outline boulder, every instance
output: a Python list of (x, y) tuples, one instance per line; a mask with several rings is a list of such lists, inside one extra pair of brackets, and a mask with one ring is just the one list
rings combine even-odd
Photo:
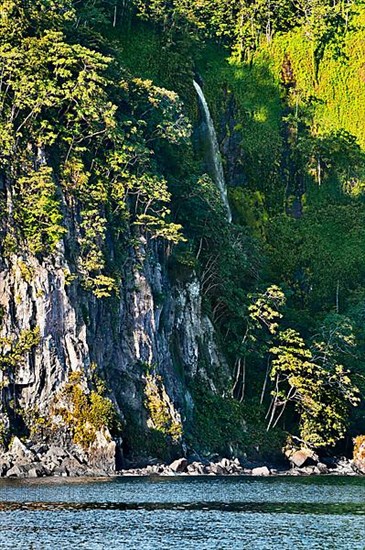
[(34, 454), (25, 446), (16, 435), (12, 440), (8, 450), (8, 454), (12, 456), (15, 462), (21, 461), (23, 463), (30, 462), (34, 459)]
[(30, 465), (29, 464), (30, 468), (28, 469), (27, 476), (29, 478), (37, 478), (42, 477), (47, 475), (48, 473), (44, 466), (39, 463), (35, 463)]
[(49, 448), (47, 444), (43, 443), (38, 443), (34, 444), (30, 447), (31, 451), (38, 455), (43, 455), (47, 452)]
[(318, 461), (318, 456), (312, 451), (309, 449), (303, 448), (301, 449), (287, 454), (287, 456), (292, 465), (299, 468), (310, 465), (316, 464)]
[(6, 472), (6, 477), (13, 478), (13, 477), (18, 478), (36, 478), (44, 476), (49, 475), (49, 473), (45, 467), (41, 463), (37, 462), (30, 463), (16, 464)]
[(176, 474), (177, 473), (172, 470), (171, 470), (169, 466), (166, 466), (160, 474), (162, 476), (175, 476)]
[(235, 462), (231, 462), (231, 463), (228, 469), (228, 473), (236, 475), (241, 474), (243, 473), (243, 469), (239, 464), (238, 466)]
[(86, 471), (86, 469), (84, 465), (80, 464), (80, 463), (76, 458), (72, 457), (66, 457), (62, 462), (60, 466), (61, 475), (63, 475), (64, 470), (66, 472), (68, 476), (75, 477), (79, 477), (85, 475)]
[(253, 476), (269, 476), (271, 473), (268, 467), (264, 466), (262, 467), (258, 467), (253, 469), (251, 473), (252, 473)]
[(223, 458), (218, 464), (224, 469), (228, 471), (229, 470), (231, 465), (231, 461), (229, 459), (225, 458)]
[(116, 451), (117, 449), (116, 444), (113, 440), (108, 429), (105, 428), (98, 431), (96, 434), (95, 440), (89, 449), (88, 454), (88, 465), (90, 469), (101, 470), (108, 474), (115, 474), (116, 470)]
[(17, 465), (15, 465), (6, 472), (6, 477), (11, 478), (13, 477), (18, 478), (22, 478), (26, 477), (26, 476), (23, 470)]
[(185, 458), (181, 458), (172, 462), (169, 466), (169, 467), (173, 472), (178, 473), (182, 473), (186, 471), (188, 464), (188, 460)]
[(355, 459), (352, 461), (344, 457), (342, 457), (337, 460), (337, 463), (335, 472), (339, 475), (354, 475), (356, 471), (363, 474), (365, 473), (365, 464), (360, 460)]
[(227, 473), (222, 467), (219, 463), (210, 463), (210, 465), (206, 467), (207, 473), (217, 475), (223, 475)]
[(55, 467), (52, 473), (55, 476), (63, 477), (67, 477), (68, 475), (68, 473), (65, 466), (62, 465), (60, 466)]
[(326, 474), (330, 471), (329, 470), (326, 464), (322, 463), (323, 462), (318, 462), (317, 465), (317, 467), (320, 473), (322, 474)]
[(64, 458), (68, 456), (68, 453), (63, 448), (53, 445), (51, 445), (46, 453), (45, 458), (56, 463), (57, 463), (61, 462)]
[(26, 478), (29, 477), (29, 471), (33, 469), (33, 464), (16, 464), (6, 472), (6, 477)]
[(188, 471), (189, 475), (203, 475), (204, 473), (204, 467), (202, 463), (197, 461), (196, 461), (191, 464), (189, 464), (187, 468), (187, 473)]

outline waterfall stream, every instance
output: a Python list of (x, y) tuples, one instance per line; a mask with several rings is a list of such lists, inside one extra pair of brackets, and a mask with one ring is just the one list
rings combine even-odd
[(209, 146), (209, 162), (211, 169), (211, 175), (219, 190), (221, 195), (221, 197), (227, 211), (227, 217), (230, 224), (232, 220), (232, 216), (227, 194), (227, 189), (224, 174), (221, 156), (218, 143), (217, 136), (214, 125), (207, 102), (202, 89), (194, 79), (193, 84), (198, 96), (202, 108), (207, 129), (208, 142)]

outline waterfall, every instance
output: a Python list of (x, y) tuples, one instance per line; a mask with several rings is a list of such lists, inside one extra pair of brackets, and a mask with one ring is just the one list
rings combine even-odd
[(227, 217), (230, 224), (232, 220), (232, 216), (227, 194), (227, 189), (224, 174), (221, 156), (218, 143), (217, 136), (214, 125), (207, 102), (204, 95), (203, 91), (198, 83), (194, 79), (193, 84), (198, 95), (200, 103), (202, 108), (207, 129), (207, 133), (209, 145), (209, 162), (211, 167), (212, 177), (220, 192), (222, 200), (227, 211)]

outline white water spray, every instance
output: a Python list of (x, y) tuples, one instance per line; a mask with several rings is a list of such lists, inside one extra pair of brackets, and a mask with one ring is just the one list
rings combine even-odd
[(198, 83), (194, 80), (193, 83), (195, 89), (198, 95), (203, 112), (205, 121), (207, 128), (207, 132), (209, 140), (209, 153), (211, 160), (212, 177), (220, 192), (222, 200), (227, 211), (227, 217), (230, 224), (232, 220), (232, 216), (227, 194), (227, 189), (224, 175), (223, 166), (216, 133), (214, 125), (207, 102), (202, 89)]

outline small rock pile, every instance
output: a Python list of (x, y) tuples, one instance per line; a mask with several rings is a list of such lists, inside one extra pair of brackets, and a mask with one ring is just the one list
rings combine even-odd
[(83, 476), (107, 476), (115, 473), (115, 443), (103, 441), (103, 446), (95, 448), (90, 456), (79, 445), (73, 445), (71, 450), (67, 450), (57, 445), (39, 444), (24, 444), (18, 437), (14, 437), (7, 451), (0, 455), (0, 477), (13, 478), (36, 478), (48, 476), (76, 477)]
[(264, 465), (251, 465), (244, 460), (223, 458), (218, 461), (198, 460), (189, 460), (185, 458), (181, 458), (174, 461), (170, 464), (165, 464), (159, 463), (156, 459), (151, 461), (148, 465), (138, 468), (130, 468), (119, 471), (118, 475), (131, 476), (174, 476), (178, 475), (191, 476), (200, 476), (204, 475), (213, 476), (235, 476), (244, 475), (264, 477), (274, 475), (289, 476), (298, 476), (332, 474), (335, 475), (357, 475), (351, 461), (345, 458), (333, 459), (322, 462), (307, 458), (298, 465), (293, 461), (299, 462), (299, 454), (291, 463), (291, 467), (284, 469), (278, 469)]
[(264, 477), (274, 475), (304, 476), (329, 474), (336, 475), (354, 475), (361, 473), (354, 462), (345, 458), (319, 459), (317, 455), (307, 449), (296, 450), (286, 454), (291, 468), (277, 469), (267, 465), (253, 464), (244, 459), (215, 458), (210, 460), (195, 456), (188, 458), (180, 458), (169, 464), (164, 464), (155, 459), (151, 459), (141, 467), (131, 467), (115, 472), (115, 443), (100, 432), (92, 452), (87, 453), (77, 444), (68, 449), (52, 444), (24, 444), (18, 437), (14, 437), (7, 451), (0, 456), (0, 477), (13, 478), (37, 478), (47, 476), (76, 477), (101, 477), (113, 475), (134, 476), (238, 476), (246, 475)]
[(153, 460), (146, 466), (142, 468), (129, 468), (118, 472), (118, 474), (123, 475), (143, 476), (150, 475), (170, 476), (181, 475), (189, 475), (193, 476), (200, 475), (209, 475), (213, 476), (220, 475), (244, 475), (252, 472), (242, 467), (239, 459), (230, 460), (225, 457), (218, 462), (211, 462), (208, 460), (189, 460), (185, 458), (181, 458), (174, 461), (170, 464), (163, 464)]

